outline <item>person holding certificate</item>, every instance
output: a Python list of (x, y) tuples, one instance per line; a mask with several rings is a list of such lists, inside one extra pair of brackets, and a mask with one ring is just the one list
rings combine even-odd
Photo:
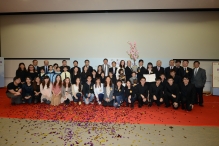
[(146, 78), (146, 83), (149, 89), (150, 89), (150, 85), (156, 82), (155, 81), (156, 76), (153, 70), (153, 65), (150, 61), (147, 65), (147, 69), (145, 71), (145, 75), (144, 75)]

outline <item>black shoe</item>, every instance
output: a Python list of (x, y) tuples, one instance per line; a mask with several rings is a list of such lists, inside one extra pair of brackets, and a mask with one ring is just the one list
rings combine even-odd
[(139, 104), (138, 107), (141, 108), (142, 106), (143, 105)]
[(16, 105), (13, 101), (11, 104), (12, 105)]
[(165, 105), (166, 108), (170, 107), (170, 105)]
[(126, 106), (129, 107), (129, 103), (127, 103)]
[(183, 110), (185, 110), (185, 107), (183, 106), (180, 108)]
[(148, 107), (151, 107), (152, 105), (151, 101), (149, 104), (148, 102)]
[(199, 106), (204, 107), (204, 105), (203, 104), (199, 104)]

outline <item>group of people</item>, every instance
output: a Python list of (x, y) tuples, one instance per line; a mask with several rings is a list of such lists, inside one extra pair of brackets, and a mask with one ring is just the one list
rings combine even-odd
[[(196, 104), (203, 106), (203, 90), (206, 80), (206, 74), (205, 70), (199, 67), (200, 63), (199, 61), (193, 61), (194, 69), (188, 67), (189, 61), (187, 60), (169, 60), (169, 67), (163, 68), (160, 60), (157, 61), (155, 67), (150, 61), (145, 68), (143, 59), (138, 61), (139, 65), (137, 70), (133, 68), (130, 59), (126, 64), (124, 60), (121, 60), (118, 68), (116, 62), (112, 62), (111, 67), (108, 63), (108, 59), (105, 58), (102, 65), (99, 65), (96, 70), (91, 66), (89, 60), (84, 61), (85, 64), (82, 68), (78, 67), (78, 61), (73, 61), (74, 67), (70, 68), (67, 64), (66, 60), (62, 60), (62, 66), (60, 66), (56, 63), (53, 65), (49, 65), (49, 61), (45, 60), (44, 62), (44, 66), (40, 67), (38, 65), (38, 61), (35, 60), (26, 68), (24, 63), (20, 63), (16, 71), (16, 75), (11, 83), (8, 84), (6, 94), (11, 100), (12, 105), (23, 103), (40, 103), (38, 102), (49, 104), (56, 106), (60, 104), (68, 105), (72, 102), (79, 105), (83, 103), (88, 104), (94, 104), (96, 101), (99, 105), (108, 106), (112, 106), (119, 108), (124, 103), (134, 109), (134, 104), (137, 100), (139, 109), (144, 105), (151, 106), (155, 103), (158, 106), (164, 104), (166, 108), (171, 106), (175, 109), (181, 108), (190, 111), (193, 109), (193, 105)], [(155, 82), (148, 82), (144, 76), (146, 74), (155, 74), (156, 77)]]

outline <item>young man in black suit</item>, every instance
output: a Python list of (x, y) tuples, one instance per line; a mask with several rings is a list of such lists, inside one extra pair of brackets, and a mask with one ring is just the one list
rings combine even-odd
[(112, 66), (113, 67), (109, 68), (109, 72), (112, 72), (114, 74), (112, 75), (116, 77), (117, 67), (116, 66), (116, 62), (114, 61), (112, 62)]
[(80, 75), (81, 73), (81, 68), (79, 67), (78, 66), (78, 62), (79, 61), (75, 60), (73, 62), (74, 67), (71, 68), (70, 73), (73, 73), (75, 67), (78, 67), (78, 72)]
[(180, 97), (181, 101), (182, 109), (184, 109), (188, 111), (191, 111), (193, 108), (195, 93), (195, 88), (193, 84), (189, 83), (189, 78), (188, 76), (184, 76), (183, 78), (183, 82), (180, 87)]
[(180, 72), (183, 67), (181, 65), (181, 60), (175, 60), (175, 63), (176, 75), (180, 76), (182, 79), (183, 75), (182, 77)]
[(126, 81), (130, 79), (132, 77), (132, 73), (133, 71), (131, 67), (131, 62), (129, 59), (127, 62), (127, 65), (125, 69)]
[(140, 109), (143, 105), (144, 104), (148, 105), (146, 104), (148, 104), (148, 90), (149, 90), (146, 84), (146, 79), (147, 78), (143, 77), (140, 79), (140, 83), (138, 85), (137, 83), (136, 90), (137, 90), (136, 93), (138, 101), (138, 106)]
[(48, 65), (49, 67), (49, 61), (47, 60), (44, 61), (44, 66), (40, 67), (44, 69), (45, 73), (46, 74), (47, 74), (49, 70)]
[(156, 66), (154, 67), (153, 68), (154, 73), (156, 74), (156, 78), (160, 77), (161, 74), (164, 74), (164, 68), (160, 66), (162, 65), (161, 59), (160, 61), (159, 59), (156, 63)]
[(87, 66), (89, 72), (92, 73), (93, 69), (92, 65), (91, 67), (90, 65), (90, 61), (89, 60), (85, 60), (84, 62), (85, 64), (82, 68), (82, 72), (84, 70), (84, 66)]
[(171, 103), (173, 107), (173, 109), (178, 109), (179, 103), (179, 90), (178, 86), (174, 83), (174, 81), (172, 77), (169, 77), (167, 81), (169, 83), (167, 83), (164, 91), (164, 95), (165, 107), (170, 107), (170, 100), (171, 102)]
[(137, 76), (139, 83), (145, 73), (146, 71), (145, 67), (143, 65), (144, 62), (141, 58), (139, 61), (139, 67), (137, 69)]
[(180, 76), (176, 75), (176, 71), (173, 69), (171, 70), (170, 71), (170, 77), (172, 77), (174, 81), (174, 83), (178, 85), (178, 88), (182, 82), (182, 80)]
[(38, 65), (38, 60), (33, 60), (32, 63), (35, 69), (35, 71), (38, 75), (40, 73), (40, 69), (41, 69)]
[(67, 61), (65, 60), (62, 61), (62, 66), (60, 67), (60, 71), (63, 72), (64, 72), (64, 67), (66, 67), (68, 72), (70, 72), (70, 66), (67, 65)]
[(205, 69), (200, 68), (199, 65), (200, 67), (200, 63), (199, 61), (195, 61), (194, 64), (193, 74), (191, 83), (195, 85), (196, 90), (196, 94), (194, 103), (197, 103), (195, 104), (199, 103), (200, 104), (198, 105), (203, 107), (203, 89), (205, 85), (206, 81), (206, 73)]
[(165, 70), (165, 76), (168, 78), (170, 75), (170, 70), (174, 69), (175, 71), (176, 69), (176, 67), (174, 65), (174, 60), (170, 60), (169, 63), (169, 67), (166, 67)]
[(181, 69), (180, 70), (181, 77), (186, 76), (188, 77), (190, 82), (191, 82), (191, 80), (193, 73), (191, 68), (189, 67), (188, 66), (189, 61), (187, 60), (183, 60), (182, 66), (183, 65)]

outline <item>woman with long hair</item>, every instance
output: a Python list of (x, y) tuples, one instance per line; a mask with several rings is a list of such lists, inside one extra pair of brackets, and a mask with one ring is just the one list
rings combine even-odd
[(60, 103), (61, 98), (61, 94), (62, 84), (61, 76), (59, 75), (57, 75), (55, 79), (55, 81), (53, 85), (52, 92), (51, 105), (58, 106), (61, 102)]
[(101, 73), (104, 72), (103, 67), (102, 69), (102, 65), (98, 65), (97, 70), (97, 72), (96, 77), (100, 78), (101, 77)]
[(72, 94), (73, 98), (72, 96), (74, 103), (79, 103), (77, 104), (81, 105), (81, 101), (83, 86), (81, 85), (81, 81), (79, 77), (77, 78), (76, 79), (75, 85), (74, 83), (72, 86)]
[(119, 80), (119, 70), (122, 69), (123, 69), (124, 74), (125, 76), (125, 62), (126, 61), (122, 60), (121, 59), (119, 67), (117, 68), (116, 75), (116, 79)]
[(35, 77), (33, 84), (33, 89), (34, 93), (33, 100), (34, 103), (38, 103), (42, 100), (39, 99), (41, 98), (40, 87), (41, 82), (40, 77)]
[(83, 86), (87, 81), (87, 77), (91, 74), (90, 73), (87, 66), (85, 66), (84, 65), (83, 70), (81, 74), (81, 80)]
[(42, 95), (41, 98), (41, 103), (51, 104), (49, 103), (51, 103), (52, 91), (52, 82), (51, 84), (50, 80), (48, 76), (45, 76), (42, 83), (41, 83), (40, 87), (40, 91)]
[(73, 68), (70, 74), (71, 74), (71, 84), (76, 84), (76, 79), (81, 77), (80, 76), (79, 68), (77, 66)]
[(102, 84), (100, 78), (96, 78), (96, 80), (94, 86), (93, 86), (96, 99), (99, 105), (100, 104), (101, 104), (103, 100), (104, 95), (103, 90), (103, 82)]
[(27, 76), (31, 78), (33, 83), (34, 80), (35, 78), (36, 77), (38, 76), (38, 74), (35, 70), (35, 68), (31, 63), (28, 67)]
[(114, 85), (113, 85), (111, 80), (109, 76), (107, 77), (106, 77), (103, 89), (104, 93), (103, 106), (112, 106), (114, 105), (114, 101), (115, 97), (113, 96), (114, 90)]
[(116, 83), (116, 84), (113, 95), (114, 95), (115, 99), (115, 104), (113, 105), (117, 108), (120, 108), (120, 106), (123, 101), (124, 95), (124, 88), (122, 84), (122, 81), (120, 80), (119, 79)]
[(72, 86), (70, 80), (71, 79), (67, 77), (63, 82), (62, 91), (61, 103), (65, 103), (65, 105), (71, 104), (70, 103), (72, 100), (73, 102), (72, 95)]
[(33, 80), (29, 77), (26, 77), (26, 81), (22, 86), (22, 95), (25, 103), (29, 103), (29, 105), (32, 101), (34, 90), (33, 92), (33, 87), (31, 83), (32, 83), (31, 80)]
[(16, 71), (16, 77), (19, 77), (21, 80), (22, 85), (25, 81), (27, 76), (27, 70), (24, 63), (19, 63), (18, 68)]
[(135, 93), (135, 91), (134, 86), (133, 88), (130, 80), (128, 80), (126, 81), (125, 94), (125, 99), (127, 107), (129, 107), (130, 103), (131, 104), (131, 108), (134, 108), (134, 104), (136, 96)]

